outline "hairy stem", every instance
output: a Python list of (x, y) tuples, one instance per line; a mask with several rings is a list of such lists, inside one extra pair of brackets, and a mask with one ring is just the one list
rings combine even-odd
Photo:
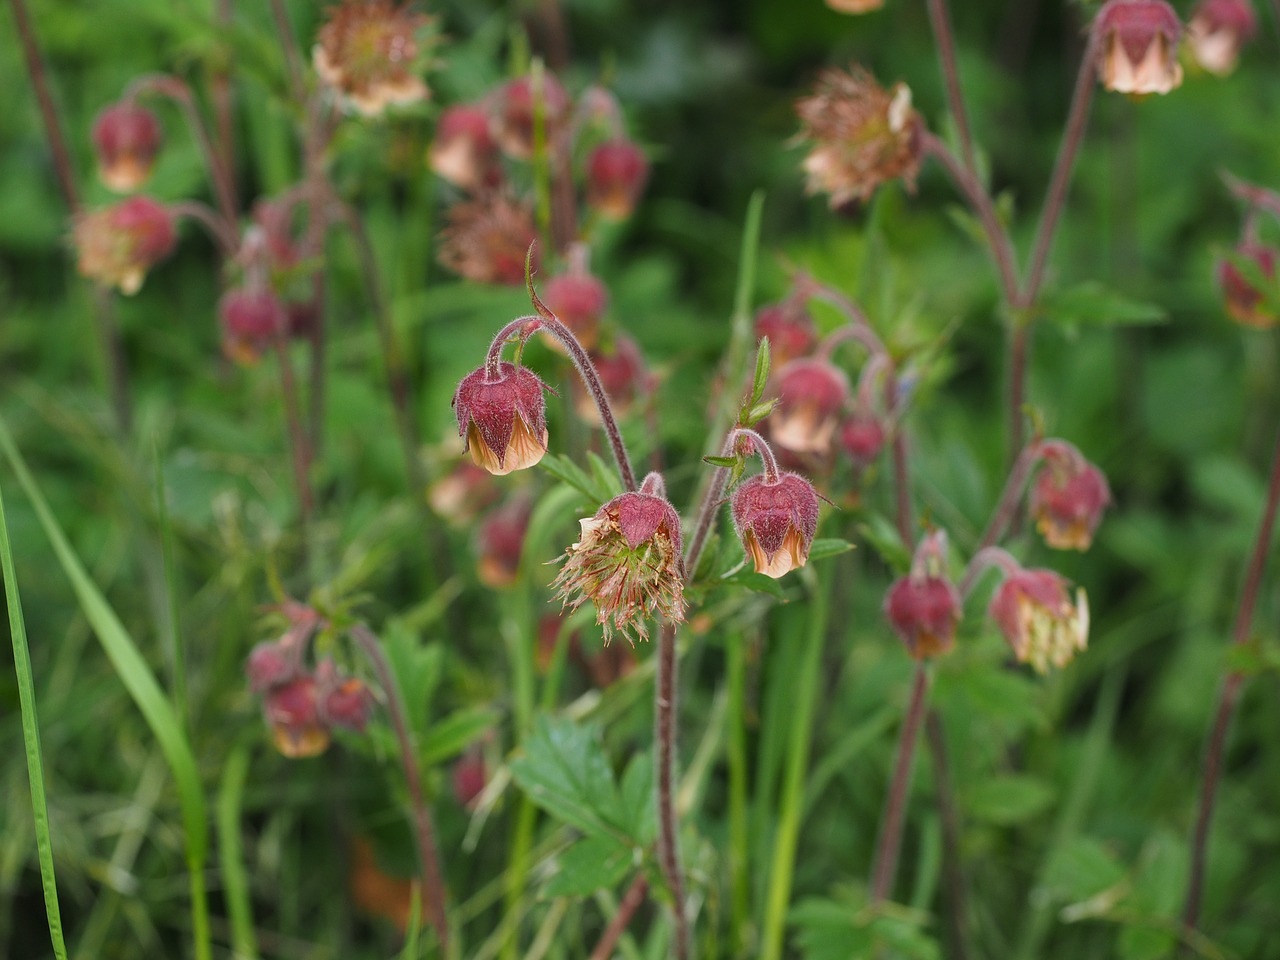
[[(231, 57), (227, 55), (214, 71), (210, 82), (211, 94), (215, 118), (216, 144), (222, 169), (227, 177), (230, 190), (232, 208), (236, 208), (236, 198), (234, 172), (235, 166), (233, 96), (230, 71)], [(218, 28), (229, 39), (233, 23), (234, 13), (232, 0), (216, 0), (216, 15)]]
[(658, 832), (658, 859), (673, 901), (674, 937), (674, 953), (677, 960), (690, 960), (690, 932), (685, 899), (685, 890), (678, 843), (678, 824), (674, 806), (675, 768), (675, 745), (677, 732), (678, 660), (676, 649), (677, 626), (669, 621), (663, 623), (660, 633), (657, 674), (655, 689), (655, 723)]
[(422, 888), (423, 907), (436, 933), (442, 957), (448, 954), (448, 923), (445, 908), (446, 900), (433, 821), (423, 791), (416, 750), (398, 687), (393, 672), (376, 636), (364, 624), (357, 624), (349, 631), (370, 660), (384, 693), (388, 714), (395, 732), (414, 816), (423, 879)]
[(957, 67), (952, 30), (948, 13), (946, 0), (928, 0), (927, 7), (932, 29), (934, 33), (945, 83), (948, 102), (955, 124), (965, 166), (970, 172), (976, 174), (977, 168), (975, 155)]
[[(1203, 763), (1200, 802), (1192, 839), (1188, 890), (1183, 912), (1183, 925), (1192, 932), (1197, 927), (1202, 898), (1208, 839), (1229, 729), (1245, 678), (1244, 672), (1231, 671), (1224, 681)], [(1265, 505), (1251, 557), (1247, 568), (1233, 629), (1233, 645), (1244, 645), (1248, 640), (1266, 560), (1270, 549), (1280, 497), (1280, 434), (1273, 455)]]
[(879, 835), (871, 881), (871, 903), (878, 903), (890, 897), (900, 850), (914, 755), (925, 708), (929, 683), (929, 674), (924, 663), (918, 663), (913, 680), (909, 703), (900, 737), (895, 766), (887, 797), (884, 816)]
[(948, 907), (946, 914), (950, 960), (968, 960), (967, 933), (966, 883), (960, 849), (961, 824), (950, 774), (944, 731), (940, 714), (932, 708), (926, 713), (925, 728), (935, 785), (936, 799), (943, 837), (943, 872)]
[(270, 5), (276, 28), (276, 32), (282, 46), (286, 63), (290, 95), (297, 103), (302, 104), (305, 97), (304, 73), (301, 56), (295, 34), (288, 18), (284, 0), (271, 0)]
[(635, 912), (644, 901), (648, 891), (648, 883), (644, 873), (639, 873), (628, 887), (615, 913), (590, 956), (590, 960), (610, 960), (614, 955), (614, 948), (629, 924)]
[(1034, 442), (1024, 447), (1014, 462), (997, 505), (974, 553), (998, 543), (1008, 529), (1016, 513), (1024, 488), (1035, 465), (1043, 456), (1045, 447), (1043, 443)]

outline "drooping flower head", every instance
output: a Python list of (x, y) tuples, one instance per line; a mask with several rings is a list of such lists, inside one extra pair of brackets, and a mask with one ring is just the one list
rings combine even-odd
[(806, 192), (829, 194), (833, 209), (853, 200), (867, 200), (884, 181), (900, 178), (912, 187), (921, 162), (923, 122), (912, 108), (910, 89), (900, 82), (886, 92), (864, 68), (854, 66), (850, 71), (828, 70), (820, 76), (814, 93), (798, 101), (796, 107), (802, 126), (798, 139), (812, 142), (813, 146), (802, 164), (807, 176)]
[(241, 287), (228, 290), (219, 300), (218, 311), (223, 338), (223, 349), (227, 356), (238, 363), (249, 365), (257, 362), (278, 336), (288, 333), (289, 315), (284, 304), (269, 287), (253, 288)]
[(331, 740), (330, 730), (321, 716), (317, 681), (313, 675), (303, 674), (295, 679), (269, 689), (264, 699), (264, 711), (267, 722), (272, 731), (275, 744), (280, 753), (289, 758), (301, 758), (317, 756), (326, 750)]
[(817, 336), (812, 317), (802, 301), (790, 298), (779, 302), (761, 307), (756, 313), (754, 326), (757, 340), (767, 337), (770, 343), (772, 361), (778, 368), (792, 360), (808, 355), (817, 346)]
[(535, 465), (546, 451), (548, 437), (543, 392), (545, 385), (532, 371), (505, 361), (497, 363), (492, 376), (485, 366), (467, 375), (460, 383), (452, 401), (460, 435), (474, 462), (497, 476)]
[(524, 284), (526, 252), (538, 235), (531, 207), (500, 193), (485, 193), (471, 200), (453, 205), (446, 213), (447, 225), (440, 237), (439, 261), (446, 268), (470, 280), (491, 284), (520, 285)]
[(329, 18), (319, 31), (313, 53), (313, 64), (322, 81), (337, 92), (345, 105), (366, 116), (379, 116), (390, 106), (404, 105), (427, 99), (429, 90), (415, 72), (422, 49), (421, 35), (432, 19), (388, 0), (344, 0), (331, 10)]
[(819, 498), (811, 483), (800, 475), (788, 472), (780, 474), (771, 482), (765, 474), (757, 474), (742, 482), (731, 496), (731, 512), (738, 535), (757, 572), (776, 579), (806, 564), (819, 519)]
[(781, 402), (769, 417), (770, 436), (778, 446), (795, 452), (824, 454), (831, 449), (833, 437), (841, 415), (850, 398), (850, 386), (847, 376), (830, 362), (822, 359), (801, 358), (785, 364), (777, 373), (776, 390)]
[(142, 186), (149, 177), (162, 140), (159, 122), (151, 111), (132, 102), (120, 102), (108, 106), (98, 113), (93, 125), (92, 138), (97, 156), (99, 179), (112, 191), (118, 193), (130, 193)]
[(954, 645), (955, 632), (961, 617), (961, 598), (947, 571), (947, 537), (943, 530), (935, 530), (926, 535), (917, 547), (909, 573), (892, 584), (885, 598), (884, 609), (886, 617), (913, 657), (919, 660), (948, 653)]
[(1183, 70), (1176, 56), (1181, 32), (1181, 23), (1172, 7), (1162, 0), (1109, 0), (1098, 13), (1093, 25), (1099, 80), (1107, 90), (1138, 95), (1165, 94), (1181, 85)]
[(1234, 262), (1225, 259), (1220, 262), (1218, 268), (1218, 281), (1224, 297), (1224, 305), (1229, 316), (1239, 324), (1266, 329), (1280, 324), (1280, 306), (1276, 305), (1280, 294), (1275, 287), (1278, 252), (1273, 248), (1253, 242), (1243, 242), (1234, 251), (1236, 255), (1253, 262), (1264, 277), (1272, 282), (1273, 292), (1271, 297), (1254, 285)]
[(464, 190), (473, 192), (483, 187), (495, 187), (500, 179), (497, 145), (490, 132), (490, 121), (487, 112), (480, 106), (463, 104), (447, 108), (441, 115), (437, 123), (435, 136), (428, 153), (428, 164), (436, 174)]
[(839, 447), (849, 459), (855, 471), (865, 470), (879, 455), (886, 441), (886, 432), (880, 418), (873, 411), (855, 410), (841, 423), (838, 436)]
[(1054, 549), (1073, 549), (1083, 551), (1089, 548), (1104, 511), (1111, 501), (1110, 489), (1105, 477), (1097, 467), (1086, 460), (1074, 446), (1059, 441), (1046, 444), (1044, 456), (1045, 465), (1033, 484), (1029, 500), (1029, 511), (1047, 544)]
[(597, 343), (601, 318), (607, 307), (609, 299), (608, 290), (602, 281), (584, 268), (571, 270), (552, 277), (546, 284), (542, 297), (545, 304), (572, 332), (584, 349), (591, 350)]
[(1053, 571), (1045, 569), (1019, 569), (1008, 574), (996, 592), (989, 607), (989, 614), (1009, 643), (1018, 661), (1029, 663), (1039, 674), (1047, 673), (1050, 666), (1062, 668), (1087, 646), (1089, 622), (1087, 599), (1083, 589), (1077, 589), (1074, 604), (1068, 593), (1066, 579)]
[(558, 598), (572, 611), (588, 599), (594, 602), (606, 645), (615, 629), (631, 642), (648, 639), (647, 619), (655, 616), (679, 622), (684, 620), (682, 538), (678, 514), (662, 493), (661, 478), (656, 474), (649, 474), (639, 492), (626, 492), (605, 503), (593, 517), (580, 520), (581, 538), (567, 549), (562, 567), (554, 583)]
[(108, 207), (82, 213), (74, 220), (72, 236), (78, 255), (77, 267), (82, 276), (116, 288), (130, 296), (139, 290), (148, 270), (171, 252), (177, 242), (173, 214), (163, 205), (148, 197), (134, 196)]
[(1189, 46), (1196, 60), (1205, 70), (1218, 76), (1228, 76), (1236, 67), (1241, 49), (1255, 35), (1257, 28), (1257, 18), (1248, 0), (1201, 0), (1194, 10), (1187, 26), (1187, 34)]
[(548, 149), (553, 149), (558, 135), (568, 118), (570, 100), (564, 88), (554, 76), (543, 72), (539, 91), (532, 76), (524, 76), (508, 82), (500, 91), (496, 100), (497, 111), (492, 127), (496, 141), (504, 153), (513, 158), (523, 160), (532, 156), (534, 149), (536, 114), (541, 110)]
[(606, 219), (616, 221), (625, 220), (634, 211), (648, 179), (649, 164), (644, 154), (636, 144), (623, 138), (616, 138), (594, 147), (588, 158), (586, 172), (586, 197), (588, 205)]

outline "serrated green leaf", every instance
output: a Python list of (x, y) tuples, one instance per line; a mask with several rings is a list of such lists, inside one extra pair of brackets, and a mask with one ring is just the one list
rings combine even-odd
[(1090, 325), (1147, 325), (1167, 322), (1167, 314), (1162, 307), (1132, 299), (1095, 281), (1087, 281), (1066, 289), (1051, 291), (1045, 294), (1040, 303), (1040, 312), (1051, 321), (1067, 326)]
[(966, 813), (976, 819), (1003, 825), (1011, 825), (1025, 821), (1044, 811), (1054, 800), (1054, 792), (1051, 786), (1043, 780), (1025, 775), (1005, 775), (985, 779), (971, 790), (965, 802)]
[(557, 818), (591, 836), (625, 836), (617, 820), (620, 800), (611, 769), (603, 749), (598, 728), (592, 725), (578, 725), (569, 720), (541, 714), (535, 720), (533, 732), (523, 744), (523, 755), (513, 760), (509, 766), (515, 781), (536, 804)]
[(635, 851), (628, 845), (610, 836), (593, 836), (582, 839), (557, 857), (558, 869), (542, 890), (546, 897), (586, 897), (600, 890), (609, 890), (617, 886), (632, 869), (635, 861)]
[(622, 802), (620, 810), (622, 824), (638, 845), (646, 847), (656, 839), (656, 817), (655, 794), (653, 787), (653, 764), (650, 752), (636, 754), (630, 761), (622, 778), (620, 792)]
[(599, 504), (604, 503), (612, 497), (609, 487), (590, 475), (564, 454), (547, 454), (540, 460), (540, 466), (558, 480), (582, 493), (590, 501)]
[(419, 753), (421, 765), (428, 768), (448, 760), (459, 754), (468, 746), (497, 724), (500, 718), (498, 712), (488, 707), (474, 707), (461, 709), (432, 724), (421, 738)]

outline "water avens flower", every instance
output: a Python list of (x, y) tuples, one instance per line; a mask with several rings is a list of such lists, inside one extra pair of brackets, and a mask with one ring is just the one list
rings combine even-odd
[(634, 211), (648, 178), (649, 164), (640, 148), (630, 141), (618, 138), (601, 144), (593, 149), (588, 158), (586, 168), (586, 197), (588, 205), (606, 219), (617, 221), (626, 219)]
[(428, 166), (439, 176), (466, 191), (473, 192), (483, 187), (495, 187), (500, 179), (497, 145), (490, 131), (490, 118), (481, 106), (463, 104), (446, 108), (437, 122), (435, 135), (428, 152)]
[(890, 624), (906, 646), (911, 656), (918, 660), (945, 654), (952, 649), (962, 609), (961, 598), (947, 571), (947, 540), (944, 530), (929, 532), (921, 541), (914, 555), (910, 572), (893, 583), (885, 598), (884, 613)]
[(1188, 45), (1194, 57), (1203, 69), (1218, 76), (1228, 76), (1236, 67), (1242, 47), (1253, 37), (1257, 29), (1257, 19), (1249, 0), (1202, 0), (1194, 9), (1187, 26)]
[(454, 204), (446, 213), (447, 224), (440, 237), (438, 259), (444, 267), (468, 279), (482, 283), (516, 285), (524, 284), (526, 253), (537, 236), (532, 207), (500, 193), (485, 193), (472, 200)]
[(264, 712), (276, 746), (280, 753), (289, 758), (302, 758), (316, 756), (326, 751), (331, 739), (330, 731), (320, 714), (318, 688), (316, 678), (308, 673), (288, 682), (271, 688), (264, 697)]
[(497, 113), (492, 126), (495, 138), (502, 151), (512, 158), (523, 160), (532, 156), (534, 148), (536, 110), (541, 110), (548, 149), (553, 149), (557, 135), (567, 120), (570, 104), (569, 98), (563, 87), (555, 77), (544, 72), (541, 77), (540, 90), (535, 90), (534, 77), (526, 76), (510, 81), (502, 88), (497, 97)]
[(1044, 456), (1045, 466), (1035, 479), (1029, 498), (1029, 511), (1046, 543), (1054, 549), (1088, 550), (1103, 513), (1111, 501), (1110, 489), (1105, 477), (1097, 467), (1089, 462), (1072, 446), (1056, 443), (1047, 447)]
[(257, 362), (262, 354), (274, 341), (277, 336), (287, 335), (290, 322), (287, 308), (271, 289), (264, 287), (259, 289), (235, 288), (224, 293), (219, 302), (218, 311), (223, 338), (223, 349), (227, 356), (238, 363), (249, 365)]
[(770, 344), (771, 358), (774, 365), (780, 367), (792, 360), (811, 354), (817, 345), (817, 336), (812, 317), (802, 302), (790, 299), (764, 306), (757, 311), (754, 322), (755, 335), (758, 340), (768, 337)]
[(741, 482), (731, 497), (731, 512), (738, 535), (757, 572), (776, 579), (805, 565), (816, 531), (819, 515), (819, 498), (811, 483), (800, 475), (788, 472), (775, 475), (772, 479), (764, 472)]
[(1010, 645), (1018, 661), (1028, 663), (1040, 674), (1047, 673), (1050, 667), (1063, 667), (1087, 646), (1089, 622), (1087, 599), (1083, 589), (1077, 589), (1074, 603), (1069, 595), (1065, 578), (1053, 571), (1045, 569), (1018, 569), (1008, 574), (991, 601), (988, 612)]
[(93, 125), (92, 138), (97, 156), (99, 177), (103, 184), (115, 193), (130, 193), (142, 186), (150, 176), (162, 140), (159, 122), (150, 110), (130, 102), (121, 102), (108, 106), (98, 113)]
[[(633, 338), (621, 333), (613, 334), (611, 341), (590, 351), (590, 358), (615, 414), (621, 418), (629, 414), (637, 399), (652, 390), (653, 378), (647, 367), (638, 345)], [(578, 378), (569, 382), (574, 411), (586, 422), (595, 426), (603, 425), (600, 414), (592, 396)]]
[(546, 452), (548, 436), (543, 393), (545, 385), (533, 372), (523, 367), (504, 361), (482, 367), (463, 378), (452, 400), (460, 434), (464, 439), (464, 449), (471, 454), (473, 461), (493, 474), (500, 475), (535, 465)]
[(176, 244), (176, 232), (173, 215), (165, 206), (147, 196), (134, 196), (108, 207), (81, 213), (73, 222), (72, 239), (78, 255), (77, 266), (82, 276), (116, 288), (130, 296), (139, 290), (149, 269), (170, 254)]
[(332, 10), (328, 19), (319, 31), (313, 53), (313, 64), (322, 81), (337, 92), (345, 105), (366, 116), (380, 116), (388, 107), (408, 104), (427, 99), (430, 91), (414, 71), (422, 48), (419, 38), (432, 19), (387, 0), (345, 0)]
[(781, 402), (769, 417), (770, 436), (777, 445), (793, 452), (824, 454), (829, 451), (843, 410), (850, 398), (850, 385), (845, 373), (826, 360), (803, 358), (788, 362), (778, 372), (775, 388)]
[(1172, 7), (1161, 0), (1109, 0), (1098, 13), (1093, 26), (1097, 55), (1097, 67), (1100, 81), (1107, 90), (1137, 95), (1166, 94), (1179, 86), (1183, 78), (1183, 70), (1176, 56), (1181, 32), (1181, 23)]
[(586, 270), (571, 270), (552, 277), (545, 286), (542, 297), (546, 305), (569, 329), (585, 349), (590, 350), (597, 344), (600, 320), (608, 304), (609, 294), (603, 282)]

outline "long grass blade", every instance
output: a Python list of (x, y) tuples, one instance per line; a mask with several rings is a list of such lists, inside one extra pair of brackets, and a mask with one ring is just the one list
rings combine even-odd
[(241, 844), (241, 816), (243, 792), (249, 765), (249, 751), (246, 745), (240, 744), (231, 751), (224, 764), (216, 809), (220, 874), (231, 930), (232, 950), (235, 960), (256, 960), (258, 955), (252, 915), (249, 879), (245, 869)]

